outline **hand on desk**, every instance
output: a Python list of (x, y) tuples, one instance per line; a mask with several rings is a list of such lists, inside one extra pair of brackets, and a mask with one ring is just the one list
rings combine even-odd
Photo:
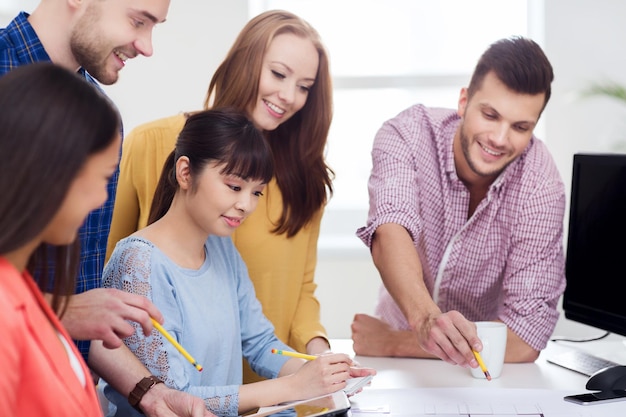
[[(353, 348), (356, 355), (387, 357), (402, 356), (399, 352), (400, 344), (411, 340), (414, 335), (410, 332), (404, 332), (395, 330), (388, 324), (377, 318), (364, 314), (355, 314), (351, 328), (352, 332)], [(403, 355), (406, 356), (415, 356), (413, 355)], [(417, 354), (417, 350), (413, 353)]]
[[(418, 332), (407, 330), (395, 330), (387, 323), (377, 318), (364, 314), (356, 314), (351, 326), (352, 332), (353, 348), (356, 354), (364, 356), (393, 357), (436, 358), (444, 359), (448, 363), (474, 367), (478, 366), (471, 350), (468, 354), (472, 356), (471, 361), (461, 363), (448, 360), (436, 354), (437, 348), (443, 352), (437, 343), (438, 340), (446, 340), (452, 346), (450, 336), (446, 339), (441, 339), (446, 333), (444, 329), (453, 325), (448, 322), (451, 316), (452, 323), (458, 323), (460, 314), (456, 312), (449, 312), (438, 317), (431, 326), (422, 326), (422, 331)], [(505, 358), (505, 363), (532, 363), (538, 358), (539, 352), (531, 347), (512, 331), (507, 329), (507, 344)], [(473, 322), (466, 321), (472, 329), (468, 332), (480, 343)], [(435, 346), (428, 353), (421, 345), (428, 346)], [(469, 345), (466, 339), (461, 339), (463, 343), (469, 350)], [(461, 334), (456, 330), (457, 338)], [(475, 350), (482, 351), (482, 343), (479, 349)]]
[(477, 334), (476, 327), (474, 323), (466, 319), (460, 312), (454, 310), (444, 313), (438, 312), (430, 315), (425, 318), (420, 326), (416, 326), (416, 331), (418, 343), (423, 349), (450, 364), (474, 368), (478, 367), (478, 363), (475, 358), (473, 350), (480, 352), (483, 348), (482, 344)]
[[(466, 320), (457, 312), (450, 312), (441, 315), (431, 320), (418, 331), (402, 330), (395, 330), (388, 324), (377, 318), (364, 314), (355, 315), (352, 326), (353, 347), (356, 355), (427, 358), (440, 358), (451, 364), (474, 367), (478, 366), (467, 340), (471, 340), (472, 346), (479, 351), (483, 349), (476, 333), (474, 324)], [(464, 329), (463, 335), (457, 326)], [(452, 340), (458, 340), (455, 345)]]
[[(460, 313), (455, 310), (431, 316), (424, 326), (416, 326), (418, 343), (427, 351), (449, 363), (469, 367), (476, 368), (478, 364), (473, 354), (472, 349), (480, 353), (484, 347), (478, 336), (475, 324), (467, 319)], [(509, 328), (507, 326), (507, 339), (504, 363), (528, 363), (533, 362), (539, 357), (539, 352), (533, 348)]]

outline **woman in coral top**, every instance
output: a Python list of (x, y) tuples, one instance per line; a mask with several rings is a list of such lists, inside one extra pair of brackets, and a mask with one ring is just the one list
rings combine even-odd
[[(257, 209), (233, 235), (234, 242), (246, 264), (258, 298), (279, 339), (296, 350), (316, 354), (330, 350), (325, 330), (320, 322), (320, 306), (315, 294), (314, 274), (317, 260), (317, 245), (323, 209), (332, 191), (332, 171), (325, 162), (324, 152), (332, 116), (332, 92), (328, 56), (317, 32), (307, 22), (288, 12), (276, 10), (263, 13), (252, 19), (243, 29), (210, 82), (204, 108), (230, 106), (246, 112), (256, 126), (263, 131), (274, 155), (275, 175), (266, 188), (265, 196), (260, 200)], [(180, 114), (145, 124), (134, 129), (124, 141), (116, 200), (108, 243), (107, 258), (119, 240), (146, 226), (153, 196), (164, 161), (173, 148), (187, 116)], [(246, 367), (246, 382), (258, 379)]]
[[(0, 414), (7, 416), (101, 417), (101, 411), (92, 378), (81, 356), (59, 320), (63, 313), (65, 297), (73, 292), (78, 263), (77, 233), (87, 214), (105, 201), (107, 180), (116, 169), (121, 141), (119, 134), (120, 117), (106, 98), (77, 75), (52, 63), (39, 63), (17, 68), (0, 79), (0, 155), (4, 156), (0, 169), (0, 315)], [(44, 259), (60, 259), (54, 271), (46, 271)], [(42, 271), (41, 282), (35, 282), (30, 272), (36, 268)], [(42, 296), (43, 289), (53, 294), (50, 305)], [(54, 285), (48, 278), (54, 272)]]

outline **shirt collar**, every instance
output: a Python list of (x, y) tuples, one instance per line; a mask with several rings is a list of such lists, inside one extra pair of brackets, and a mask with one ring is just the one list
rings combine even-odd
[(450, 129), (447, 133), (448, 137), (452, 136), (452, 140), (446, 140), (444, 143), (444, 167), (445, 171), (448, 175), (451, 180), (459, 180), (456, 170), (454, 159), (454, 153), (453, 148), (454, 138), (458, 129), (459, 129), (461, 121), (460, 117), (449, 125)]
[[(6, 27), (13, 45), (21, 45), (21, 48), (17, 48), (18, 52), (20, 63), (28, 63), (44, 61), (51, 61), (51, 59), (45, 50), (36, 32), (28, 20), (29, 14), (25, 12), (20, 12), (16, 18)], [(89, 82), (99, 86), (95, 79), (86, 71), (81, 67), (77, 72)]]
[(41, 61), (49, 61), (51, 60), (48, 54), (45, 50), (36, 32), (28, 20), (29, 14), (25, 12), (21, 12), (6, 28), (12, 43), (17, 47), (16, 49), (20, 63), (29, 63)]

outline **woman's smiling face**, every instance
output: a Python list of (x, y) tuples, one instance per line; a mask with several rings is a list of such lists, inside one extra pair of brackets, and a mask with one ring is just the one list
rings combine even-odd
[(270, 44), (264, 57), (259, 82), (258, 95), (255, 106), (252, 112), (252, 119), (257, 127), (264, 131), (270, 131), (275, 129), (282, 123), (288, 120), (305, 105), (309, 91), (315, 82), (319, 64), (319, 58), (317, 50), (310, 40), (291, 33), (285, 33), (276, 36)]

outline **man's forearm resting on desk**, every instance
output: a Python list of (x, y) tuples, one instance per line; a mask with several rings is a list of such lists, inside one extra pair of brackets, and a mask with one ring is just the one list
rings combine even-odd
[(505, 354), (505, 363), (523, 363), (534, 362), (538, 357), (540, 352), (535, 350), (510, 329), (507, 329), (507, 344)]
[[(397, 357), (432, 358), (438, 357), (427, 352), (419, 346), (416, 333), (409, 330), (395, 330), (390, 325), (379, 319), (365, 314), (356, 314), (352, 326), (353, 348), (356, 354), (364, 356)], [(505, 363), (523, 363), (534, 362), (540, 353), (533, 349), (513, 332), (508, 328), (507, 345), (505, 356)]]
[(437, 357), (426, 352), (418, 345), (416, 334), (411, 331), (401, 331), (392, 329), (390, 325), (379, 319), (365, 314), (356, 314), (351, 327), (354, 352), (358, 355), (367, 356), (396, 357), (435, 358)]

